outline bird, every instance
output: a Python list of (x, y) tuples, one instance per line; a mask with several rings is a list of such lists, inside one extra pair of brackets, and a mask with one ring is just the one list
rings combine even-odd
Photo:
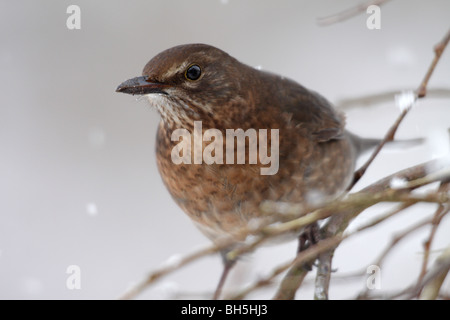
[[(237, 237), (237, 231), (258, 219), (266, 217), (268, 213), (260, 208), (264, 201), (299, 203), (306, 206), (332, 200), (343, 194), (352, 182), (356, 161), (363, 152), (377, 144), (380, 140), (362, 138), (347, 130), (345, 115), (319, 94), (286, 77), (244, 64), (224, 51), (208, 44), (195, 43), (180, 45), (167, 49), (153, 57), (144, 67), (142, 75), (125, 81), (118, 86), (116, 92), (145, 96), (161, 116), (156, 135), (156, 156), (159, 173), (172, 198), (194, 223), (214, 244), (226, 237)], [(260, 135), (253, 142), (259, 148), (251, 149), (250, 145), (246, 147), (244, 161), (195, 162), (195, 148), (190, 143), (194, 138), (196, 129), (202, 134), (214, 130), (215, 154), (238, 151), (238, 143), (227, 150), (227, 130), (241, 130), (245, 132), (267, 133), (265, 141)], [(251, 151), (278, 141), (278, 148), (271, 151), (276, 153), (277, 168), (269, 174), (263, 174), (261, 169), (269, 167), (261, 158), (250, 163)], [(184, 162), (173, 161), (174, 150), (179, 150), (180, 139), (173, 139), (173, 133), (180, 129), (191, 134), (188, 146), (183, 152)], [(235, 262), (226, 257), (231, 247), (221, 251), (225, 267), (214, 295), (218, 299), (225, 277)], [(208, 139), (200, 141), (200, 155), (208, 146)], [(278, 137), (269, 135), (268, 131), (277, 133)], [(195, 126), (201, 122), (201, 129)], [(222, 139), (216, 134), (222, 132)], [(236, 239), (237, 246), (242, 239)]]

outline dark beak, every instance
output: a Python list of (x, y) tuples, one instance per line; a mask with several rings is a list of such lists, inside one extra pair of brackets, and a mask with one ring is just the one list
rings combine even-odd
[(142, 76), (140, 77), (133, 78), (124, 82), (117, 87), (116, 92), (120, 92), (135, 95), (140, 95), (156, 93), (157, 94), (168, 94), (163, 89), (167, 88), (170, 86), (165, 84), (156, 82), (149, 81), (149, 78), (146, 76)]

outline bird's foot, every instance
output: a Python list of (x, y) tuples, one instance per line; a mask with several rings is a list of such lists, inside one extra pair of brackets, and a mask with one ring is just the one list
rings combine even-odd
[[(298, 248), (297, 250), (297, 254), (299, 254), (303, 251), (307, 249), (311, 246), (316, 244), (320, 240), (320, 236), (319, 227), (317, 222), (315, 222), (305, 228), (298, 238), (299, 240)], [(304, 264), (304, 268), (309, 271), (311, 270), (313, 265), (315, 261), (309, 261)]]

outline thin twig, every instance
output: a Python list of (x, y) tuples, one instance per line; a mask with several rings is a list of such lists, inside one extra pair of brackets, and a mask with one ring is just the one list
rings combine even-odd
[[(306, 262), (316, 259), (317, 255), (330, 249), (331, 248), (336, 246), (348, 236), (343, 236), (340, 234), (334, 237), (321, 241), (317, 244), (312, 246), (305, 250), (299, 253), (296, 258), (292, 261), (283, 264), (274, 269), (268, 276), (260, 279), (253, 284), (248, 287), (232, 297), (230, 299), (242, 299), (250, 293), (272, 282), (274, 278), (291, 267), (296, 266), (302, 267)], [(292, 286), (288, 281), (284, 282), (287, 286)], [(280, 292), (287, 288), (281, 288), (277, 291)], [(278, 294), (274, 297), (277, 298)]]
[(384, 297), (388, 299), (393, 299), (401, 297), (404, 297), (404, 299), (411, 299), (417, 296), (422, 292), (423, 294), (419, 297), (422, 299), (433, 299), (437, 297), (441, 286), (445, 277), (448, 273), (450, 269), (450, 247), (447, 248), (436, 260), (432, 268), (428, 271), (426, 275), (420, 283), (412, 285), (400, 291)]
[(400, 124), (403, 120), (407, 114), (410, 108), (405, 108), (388, 131), (382, 141), (378, 145), (371, 155), (369, 159), (364, 163), (364, 165), (357, 170), (354, 175), (354, 179), (348, 188), (350, 191), (356, 183), (360, 180), (379, 153), (386, 143), (394, 140), (395, 134)]
[(211, 246), (198, 250), (181, 258), (175, 263), (169, 263), (159, 269), (152, 272), (143, 280), (122, 295), (119, 299), (126, 300), (133, 299), (151, 284), (155, 282), (164, 276), (202, 257), (215, 253), (219, 251), (219, 247)]
[(421, 84), (416, 92), (417, 92), (418, 98), (422, 98), (426, 96), (428, 83), (430, 79), (432, 74), (434, 71), (436, 66), (439, 61), (442, 54), (450, 41), (450, 31), (449, 29), (447, 33), (444, 37), (440, 42), (435, 45), (434, 50), (435, 55), (431, 65), (428, 70)]
[[(412, 206), (416, 202), (407, 203), (409, 202), (405, 202), (399, 205), (391, 211), (386, 214), (385, 214), (380, 217), (376, 218), (364, 227), (366, 228), (370, 228), (375, 226), (383, 222), (397, 214)], [(362, 231), (361, 227), (358, 231)]]
[[(428, 239), (424, 242), (423, 247), (424, 245), (424, 251), (421, 270), (417, 282), (418, 284), (421, 283), (426, 274), (429, 259), (432, 243), (438, 228), (442, 219), (450, 210), (450, 204), (448, 203), (439, 205), (434, 215), (431, 223), (432, 227)], [(450, 191), (450, 183), (442, 183), (439, 188), (440, 192)]]
[[(450, 29), (446, 35), (434, 48), (435, 54), (434, 58), (425, 76), (416, 92), (416, 97), (409, 107), (403, 109), (403, 110), (386, 134), (384, 138), (373, 152), (364, 165), (355, 172), (353, 180), (347, 190), (351, 190), (364, 174), (386, 143), (393, 140), (396, 132), (399, 126), (417, 99), (425, 97), (429, 80), (442, 54), (450, 40)], [(318, 270), (327, 270), (328, 274), (323, 274), (318, 272), (317, 279), (322, 280), (316, 282), (316, 298), (317, 296), (317, 292), (320, 292), (320, 297), (327, 299), (328, 297), (328, 292), (329, 280), (331, 276), (331, 258), (333, 255), (332, 251), (329, 255), (329, 259), (323, 259), (323, 261), (319, 261)], [(415, 181), (415, 183), (410, 183), (407, 187), (412, 188), (418, 186), (425, 181)], [(349, 217), (345, 226), (341, 225), (341, 229), (345, 229), (352, 217)], [(336, 229), (335, 226), (328, 224), (327, 229), (331, 226)], [(342, 220), (342, 217), (338, 217), (339, 220)]]
[[(405, 239), (407, 236), (423, 227), (428, 225), (433, 222), (433, 218), (428, 218), (415, 224), (404, 230), (398, 234), (393, 236), (390, 242), (376, 260), (372, 264), (380, 267), (387, 256), (395, 247), (395, 246), (399, 244), (401, 240)], [(369, 299), (369, 289), (367, 288), (361, 292), (357, 295), (357, 299)], [(391, 296), (394, 297), (396, 296)]]
[(406, 108), (405, 107), (394, 123), (390, 128), (383, 139), (377, 147), (373, 152), (367, 162), (360, 168), (355, 172), (353, 181), (347, 190), (351, 190), (355, 184), (359, 181), (373, 161), (379, 153), (386, 143), (392, 141), (399, 126), (405, 117), (408, 113), (412, 106), (418, 99), (426, 96), (427, 88), (428, 83), (443, 52), (448, 44), (450, 40), (450, 29), (442, 40), (434, 47), (435, 56), (424, 77), (420, 85), (416, 91), (415, 99), (411, 103), (411, 105)]
[(289, 234), (294, 232), (298, 232), (312, 223), (323, 219), (337, 213), (344, 212), (352, 216), (359, 213), (375, 204), (382, 202), (397, 202), (414, 203), (419, 202), (444, 203), (450, 201), (450, 195), (445, 192), (443, 193), (412, 194), (406, 193), (402, 190), (388, 189), (377, 193), (358, 192), (350, 195), (345, 199), (332, 203), (305, 216), (287, 222), (274, 225), (270, 225), (261, 230), (260, 237), (245, 245), (240, 246), (228, 253), (227, 257), (231, 259), (235, 259), (240, 256), (253, 250), (262, 243), (276, 237)]
[[(341, 110), (347, 110), (358, 107), (365, 106), (371, 106), (375, 105), (394, 101), (395, 97), (398, 93), (407, 90), (401, 89), (385, 92), (376, 93), (347, 99), (341, 99), (335, 103), (336, 107)], [(427, 90), (427, 97), (431, 98), (440, 99), (438, 98), (446, 99), (450, 99), (450, 90), (447, 88), (433, 88)]]
[(326, 26), (347, 20), (353, 17), (362, 12), (365, 12), (370, 5), (377, 5), (379, 6), (391, 0), (374, 0), (367, 2), (350, 8), (338, 13), (329, 16), (317, 18), (318, 25)]
[[(261, 279), (238, 294), (231, 298), (236, 299), (241, 299), (251, 292), (268, 284), (277, 276), (289, 268), (292, 268), (281, 284), (274, 299), (293, 299), (296, 291), (301, 284), (307, 272), (303, 269), (303, 264), (311, 259), (316, 259), (318, 255), (313, 255), (312, 251), (318, 254), (327, 252), (334, 247), (326, 241), (334, 239), (341, 236), (341, 232), (333, 236), (321, 241), (316, 245), (299, 254), (294, 262), (284, 264), (277, 268), (267, 277)], [(450, 197), (447, 193), (439, 194), (430, 193), (426, 195), (419, 195), (418, 197), (395, 190), (387, 190), (381, 195), (372, 195), (376, 202), (381, 199), (388, 201), (394, 199), (394, 194), (399, 195), (405, 202), (408, 206), (414, 203), (424, 200), (432, 202), (446, 202), (450, 201)], [(285, 234), (292, 229), (296, 230), (300, 224), (303, 226), (303, 222), (298, 225), (291, 223), (277, 225), (274, 227), (270, 226), (266, 228), (266, 235), (276, 235), (279, 233)], [(352, 210), (360, 211), (358, 204), (369, 200), (374, 201), (368, 194), (366, 199), (365, 195), (355, 194), (348, 200), (352, 205), (343, 204), (342, 207), (352, 212)], [(336, 246), (345, 238), (354, 234), (358, 234), (365, 229), (373, 226), (375, 222), (370, 222), (369, 224), (362, 227), (350, 234), (343, 236), (341, 240), (332, 240), (336, 242)], [(237, 256), (246, 252), (249, 247), (243, 246), (234, 254)], [(321, 216), (321, 210), (315, 211), (316, 217)], [(335, 204), (338, 208), (342, 201)], [(322, 213), (329, 212), (324, 208)], [(385, 219), (394, 215), (388, 214)], [(297, 221), (303, 221), (301, 217)], [(398, 209), (394, 212), (401, 212)], [(382, 221), (378, 219), (378, 223)], [(311, 250), (313, 247), (315, 251)]]
[[(339, 227), (334, 226), (333, 235), (321, 241), (298, 255), (293, 261), (284, 264), (273, 270), (270, 275), (244, 290), (238, 297), (245, 297), (247, 293), (264, 286), (271, 282), (275, 277), (289, 268), (293, 266), (292, 273), (306, 262), (316, 258), (321, 253), (328, 252), (340, 244), (343, 239), (360, 231), (360, 230), (342, 237), (342, 233), (348, 225), (349, 221), (365, 209), (377, 203), (385, 201), (398, 202), (409, 205), (419, 202), (429, 202), (442, 204), (449, 202), (449, 194), (445, 192), (437, 192), (424, 195), (414, 195), (401, 190), (393, 190), (389, 188), (389, 183), (393, 176), (404, 177), (407, 181), (422, 179), (407, 187), (416, 187), (434, 181), (439, 181), (443, 180), (443, 175), (427, 175), (429, 164), (424, 164), (404, 170), (396, 174), (385, 178), (356, 193), (350, 195), (346, 198), (335, 201), (306, 215), (309, 208), (301, 207), (290, 211), (296, 219), (289, 220), (287, 216), (279, 221), (286, 221), (273, 226), (274, 219), (263, 220), (257, 228), (242, 228), (233, 235), (216, 244), (196, 251), (181, 258), (175, 263), (169, 264), (151, 273), (140, 283), (122, 296), (123, 299), (130, 299), (135, 297), (152, 283), (172, 272), (202, 257), (222, 251), (229, 248), (236, 243), (236, 239), (243, 241), (251, 234), (255, 236), (249, 241), (229, 252), (231, 256), (236, 258), (245, 253), (253, 250), (270, 238), (300, 230), (313, 222), (332, 216), (337, 213), (341, 213), (340, 218), (342, 223)], [(450, 39), (450, 30), (439, 44), (435, 45), (435, 57), (424, 78), (416, 92), (416, 100), (426, 95), (428, 82), (440, 58)], [(355, 178), (351, 186), (353, 187), (366, 170), (386, 142), (393, 140), (397, 129), (409, 110), (407, 107), (399, 116), (367, 163), (355, 174)], [(434, 267), (420, 280), (420, 288), (429, 283), (431, 275), (436, 272)], [(291, 287), (291, 297), (302, 282), (305, 273), (300, 272), (294, 276), (299, 277), (294, 288)], [(371, 4), (381, 4), (389, 0), (371, 1)], [(346, 18), (349, 14), (338, 14), (339, 19)], [(285, 289), (282, 282), (279, 292)], [(404, 235), (413, 231), (405, 230)], [(273, 214), (279, 219), (282, 215)], [(436, 162), (437, 167), (443, 165)]]
[[(414, 180), (422, 177), (426, 175), (428, 168), (439, 170), (445, 167), (445, 162), (437, 159), (406, 169), (382, 179), (357, 193), (351, 195), (346, 199), (337, 200), (310, 214), (304, 215), (307, 209), (295, 205), (285, 206), (283, 214), (293, 219), (285, 223), (279, 224), (275, 226), (270, 226), (271, 220), (262, 220), (259, 226), (252, 229), (246, 228), (242, 228), (236, 232), (235, 236), (241, 239), (245, 239), (250, 234), (257, 235), (253, 242), (249, 243), (241, 249), (232, 253), (236, 257), (246, 252), (248, 252), (256, 248), (256, 244), (260, 244), (269, 238), (277, 236), (300, 229), (314, 222), (331, 216), (336, 217), (335, 213), (340, 212), (351, 211), (353, 216), (373, 204), (383, 201), (399, 201), (405, 203), (422, 201), (442, 203), (445, 199), (445, 195), (433, 194), (429, 194), (425, 197), (420, 195), (407, 197), (407, 195), (401, 194), (401, 190), (387, 191), (391, 180), (394, 176), (408, 180)], [(135, 286), (124, 294), (120, 299), (133, 299), (150, 285), (165, 276), (203, 257), (217, 253), (235, 244), (235, 237), (229, 237), (216, 244), (195, 251), (179, 259), (177, 263), (168, 264), (152, 272)], [(277, 206), (266, 203), (266, 208), (276, 216), (276, 210)], [(433, 182), (433, 179), (427, 182)], [(338, 234), (337, 230), (334, 234)]]
[(424, 220), (423, 220), (418, 223), (413, 225), (397, 234), (393, 235), (391, 240), (390, 242), (379, 256), (375, 261), (373, 265), (381, 266), (389, 253), (393, 250), (395, 246), (399, 244), (401, 240), (405, 239), (406, 237), (407, 236), (423, 227), (428, 225), (432, 222), (433, 218), (428, 218)]
[[(227, 297), (227, 299), (243, 299), (250, 293), (271, 284), (276, 277), (286, 270), (290, 268), (288, 275), (282, 281), (273, 299), (292, 299), (295, 297), (295, 293), (302, 283), (308, 271), (303, 267), (306, 262), (315, 260), (319, 255), (328, 252), (332, 252), (332, 249), (338, 246), (342, 241), (360, 233), (363, 230), (373, 227), (376, 224), (372, 221), (364, 225), (352, 232), (344, 235), (340, 232), (330, 237), (320, 241), (319, 243), (299, 253), (295, 260), (290, 262), (285, 263), (277, 267), (266, 277), (260, 279), (237, 294)], [(394, 215), (390, 214), (386, 215), (386, 219)], [(394, 212), (401, 212), (398, 209)], [(382, 220), (378, 219), (379, 224)]]
[[(318, 263), (315, 287), (315, 298), (321, 300), (327, 300), (328, 298), (329, 285), (331, 277), (332, 263), (332, 258), (334, 254), (334, 250), (327, 253), (324, 253), (322, 259), (318, 258)], [(337, 232), (342, 232), (346, 229), (350, 222), (349, 216), (340, 214), (332, 216), (322, 229), (322, 235), (328, 237)], [(390, 212), (382, 216), (377, 218), (361, 227), (356, 230), (356, 234), (364, 230), (373, 227), (399, 213), (417, 202), (404, 202)], [(361, 276), (365, 274), (365, 270), (357, 273), (357, 274)]]
[[(450, 247), (445, 250), (443, 254), (437, 258), (435, 264), (434, 268), (439, 270), (437, 271), (432, 270), (418, 283), (424, 283), (424, 286), (417, 285), (420, 289), (420, 294), (419, 298), (428, 300), (432, 299), (433, 300), (437, 298), (439, 294), (442, 285), (446, 277), (450, 270)], [(425, 281), (428, 274), (429, 276), (429, 281)]]

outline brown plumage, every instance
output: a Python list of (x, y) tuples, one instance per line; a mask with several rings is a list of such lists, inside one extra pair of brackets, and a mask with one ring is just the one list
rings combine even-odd
[[(143, 70), (143, 76), (126, 81), (118, 87), (117, 92), (147, 95), (151, 105), (157, 108), (162, 117), (157, 132), (157, 162), (161, 177), (173, 198), (203, 232), (213, 241), (224, 235), (229, 235), (255, 218), (262, 216), (260, 205), (263, 200), (283, 201), (308, 204), (331, 199), (341, 194), (350, 183), (358, 154), (365, 146), (363, 140), (345, 131), (345, 117), (333, 108), (323, 97), (293, 81), (272, 73), (261, 71), (244, 64), (219, 49), (203, 44), (189, 44), (175, 47), (162, 52), (149, 61)], [(171, 133), (178, 128), (184, 128), (192, 132), (194, 121), (202, 121), (203, 132), (211, 128), (216, 128), (225, 134), (226, 129), (279, 129), (279, 171), (273, 175), (260, 175), (261, 164), (174, 164), (171, 159), (172, 148), (179, 143), (171, 140)]]

